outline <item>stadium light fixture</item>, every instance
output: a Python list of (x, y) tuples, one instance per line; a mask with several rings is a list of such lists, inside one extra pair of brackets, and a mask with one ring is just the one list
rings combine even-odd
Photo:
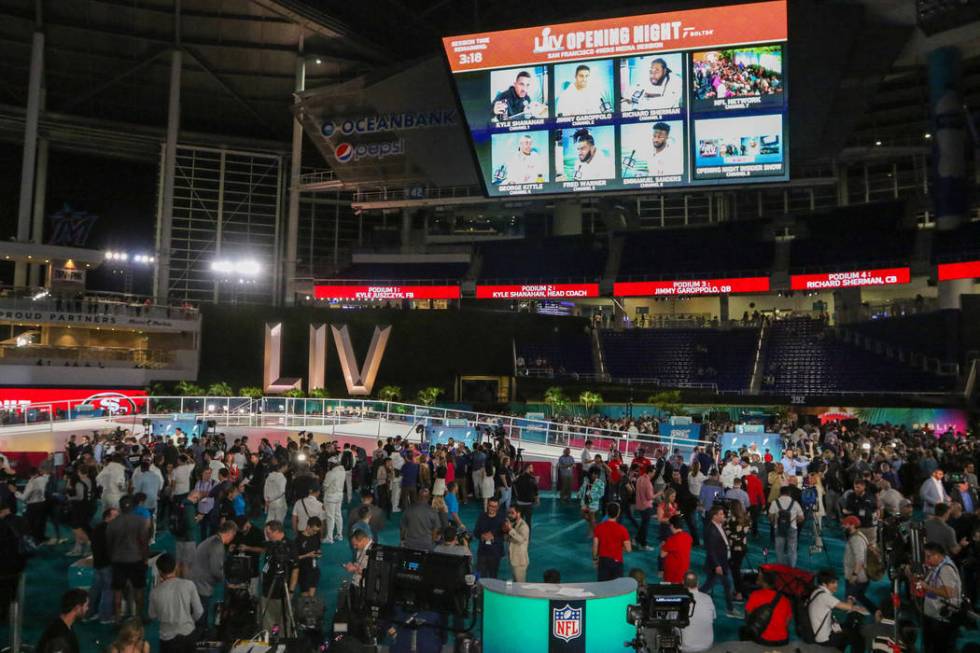
[(882, 141), (880, 140), (876, 140), (875, 142), (875, 146), (882, 146)]
[(925, 132), (924, 134), (924, 138), (927, 139), (927, 140), (932, 138), (932, 136), (930, 132)]
[(211, 270), (219, 274), (226, 275), (237, 275), (241, 277), (257, 277), (261, 271), (261, 265), (255, 259), (232, 260), (223, 259), (211, 262)]

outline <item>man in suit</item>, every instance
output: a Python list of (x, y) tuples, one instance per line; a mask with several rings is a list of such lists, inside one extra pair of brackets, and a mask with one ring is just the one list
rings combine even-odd
[(744, 616), (733, 608), (733, 581), (729, 562), (730, 556), (730, 545), (724, 531), (724, 525), (727, 515), (721, 506), (714, 506), (709, 510), (704, 527), (703, 540), (706, 556), (706, 579), (699, 590), (710, 595), (716, 582), (720, 581), (724, 588), (726, 607), (726, 615), (731, 618), (740, 619)]
[(919, 495), (923, 503), (923, 510), (926, 515), (930, 515), (934, 513), (935, 505), (941, 503), (950, 503), (950, 497), (943, 484), (944, 473), (941, 468), (936, 468), (932, 472), (930, 477), (924, 481), (920, 489)]

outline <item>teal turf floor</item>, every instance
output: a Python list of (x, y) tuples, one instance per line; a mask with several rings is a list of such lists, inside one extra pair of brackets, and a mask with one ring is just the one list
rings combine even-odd
[[(586, 528), (575, 503), (563, 505), (555, 498), (543, 498), (533, 517), (528, 582), (541, 582), (543, 571), (553, 567), (560, 569), (564, 582), (586, 582), (596, 580)], [(71, 543), (43, 548), (29, 564), (26, 574), (26, 600), (23, 634), (25, 644), (33, 644), (48, 623), (56, 617), (59, 597), (68, 586), (68, 566), (76, 559), (64, 556), (71, 547)], [(324, 546), (320, 587), (320, 594), (327, 606), (327, 619), (332, 617), (336, 601), (336, 591), (342, 579), (349, 577), (340, 565), (350, 560), (350, 549), (344, 542)], [(804, 530), (800, 544), (798, 567), (812, 570), (829, 567), (842, 570), (843, 542), (835, 525), (824, 531), (825, 552), (809, 554), (812, 537), (809, 528)], [(101, 653), (114, 637), (113, 627), (95, 623), (77, 624), (76, 631), (82, 644), (82, 653)], [(714, 591), (718, 615), (715, 627), (715, 642), (736, 639), (740, 622), (725, 617), (722, 588), (718, 584)], [(656, 580), (656, 551), (626, 554), (625, 571), (638, 567), (646, 571), (648, 580)], [(759, 536), (750, 543), (750, 554), (742, 568), (754, 568), (763, 563), (762, 549), (768, 546), (769, 538), (766, 522), (761, 520)], [(395, 513), (379, 538), (382, 544), (398, 545), (398, 519), (401, 514)], [(461, 517), (471, 529), (478, 516), (478, 505), (472, 502), (461, 507)], [(889, 593), (888, 581), (878, 581), (868, 593), (876, 603)], [(173, 539), (164, 532), (157, 540), (153, 550), (173, 550)], [(961, 647), (967, 642), (980, 642), (980, 631), (964, 631), (958, 641)], [(702, 571), (704, 558), (703, 549), (695, 548), (692, 557), (692, 569)], [(147, 626), (147, 637), (155, 653), (157, 648), (155, 623)], [(9, 642), (9, 627), (4, 623), (0, 627), (0, 649)], [(500, 578), (510, 578), (510, 571), (505, 557), (501, 565)], [(655, 544), (656, 526), (651, 523), (650, 540)], [(61, 535), (70, 537), (70, 532), (64, 529)]]

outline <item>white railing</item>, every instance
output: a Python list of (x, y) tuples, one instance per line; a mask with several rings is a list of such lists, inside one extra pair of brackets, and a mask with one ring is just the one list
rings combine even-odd
[[(120, 422), (135, 428), (146, 419), (159, 419), (175, 415), (186, 415), (205, 421), (215, 421), (215, 428), (234, 427), (261, 427), (302, 430), (328, 427), (328, 435), (345, 435), (345, 427), (370, 421), (377, 422), (376, 437), (384, 437), (383, 424), (402, 424), (408, 433), (419, 425), (434, 427), (501, 428), (516, 446), (534, 444), (558, 447), (581, 447), (588, 438), (597, 452), (608, 450), (613, 444), (620, 452), (631, 453), (639, 446), (689, 449), (702, 444), (699, 440), (670, 436), (638, 434), (583, 425), (522, 417), (369, 399), (360, 399), (264, 397), (260, 398), (175, 396), (171, 397), (115, 397), (122, 409), (117, 411), (95, 407), (81, 399), (77, 400), (7, 406), (0, 410), (0, 430), (30, 427), (34, 430), (57, 429), (79, 420), (104, 420), (114, 426)], [(375, 437), (361, 428), (355, 432), (365, 437)], [(84, 425), (79, 428), (91, 429), (90, 421)]]

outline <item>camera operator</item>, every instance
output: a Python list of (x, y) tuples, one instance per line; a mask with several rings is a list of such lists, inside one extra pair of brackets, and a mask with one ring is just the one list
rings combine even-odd
[(717, 615), (712, 598), (698, 589), (699, 580), (695, 571), (687, 571), (684, 576), (683, 584), (693, 598), (694, 608), (688, 625), (681, 630), (681, 645), (680, 650), (684, 653), (698, 653), (709, 650), (713, 645), (713, 627)]
[(925, 653), (947, 653), (956, 649), (955, 643), (958, 636), (959, 624), (955, 622), (955, 614), (959, 609), (962, 599), (962, 584), (958, 570), (941, 545), (930, 542), (923, 547), (927, 575), (916, 583), (916, 593), (923, 597), (923, 625), (922, 636)]
[(250, 558), (251, 578), (249, 593), (253, 596), (258, 596), (258, 582), (261, 556), (265, 549), (265, 542), (262, 531), (254, 526), (246, 516), (238, 516), (235, 520), (238, 530), (230, 548), (233, 553), (246, 554)]
[(433, 550), (434, 553), (465, 556), (472, 557), (472, 552), (470, 548), (468, 536), (465, 531), (457, 531), (456, 525), (451, 525), (443, 529), (442, 540)]
[(265, 559), (261, 575), (262, 592), (261, 597), (261, 611), (262, 615), (261, 626), (264, 630), (272, 630), (274, 626), (282, 625), (284, 620), (284, 605), (288, 580), (295, 563), (292, 556), (291, 545), (286, 536), (282, 522), (275, 520), (265, 523), (264, 532), (266, 542)]

